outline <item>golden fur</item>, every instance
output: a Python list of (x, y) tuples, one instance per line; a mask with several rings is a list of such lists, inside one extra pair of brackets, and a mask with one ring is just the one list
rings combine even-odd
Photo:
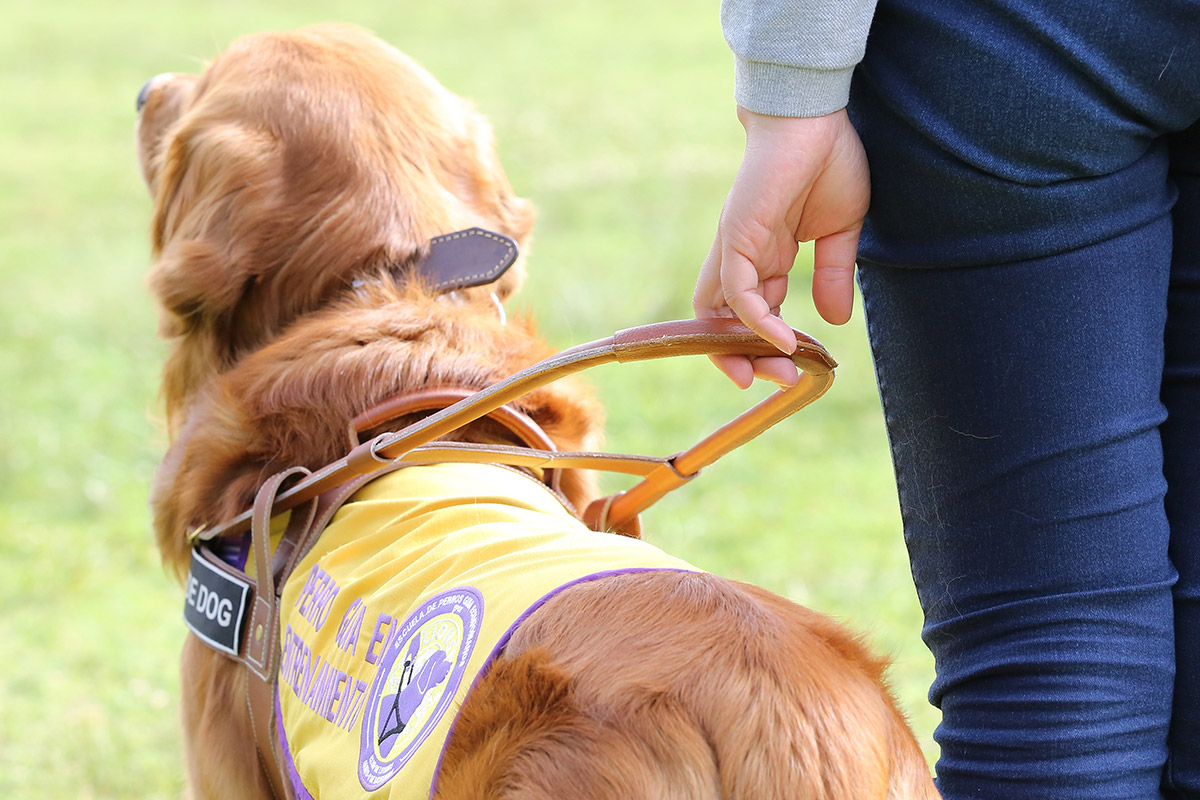
[[(187, 568), (187, 529), (229, 517), (247, 506), (262, 479), (294, 463), (316, 468), (344, 454), (346, 420), (389, 396), (426, 385), (450, 384), (481, 388), (549, 354), (527, 321), (501, 325), (487, 294), (510, 295), (524, 275), (521, 262), (497, 286), (460, 292), (456, 300), (435, 297), (391, 271), (420, 257), (430, 237), (479, 224), (527, 244), (534, 213), (527, 201), (514, 196), (496, 158), (487, 121), (402, 54), (355, 28), (321, 25), (294, 32), (245, 37), (216, 59), (201, 76), (163, 75), (149, 83), (138, 125), (139, 161), (154, 199), (152, 288), (161, 306), (161, 332), (171, 344), (162, 384), (172, 444), (157, 474), (152, 499), (157, 539), (167, 566), (179, 573)], [(791, 800), (923, 800), (937, 796), (918, 745), (882, 684), (883, 665), (834, 622), (764, 591), (708, 575), (638, 572), (565, 589), (531, 616), (463, 707), (439, 777), (438, 798), (787, 798)], [(182, 658), (183, 718), (191, 792), (205, 798), (268, 798), (268, 785), (253, 750), (241, 667), (190, 637)], [(600, 434), (601, 409), (578, 385), (562, 382), (529, 395), (520, 404), (564, 450), (594, 447)], [(563, 489), (579, 508), (595, 495), (589, 479), (573, 473)], [(497, 438), (484, 422), (459, 433), (471, 438)]]

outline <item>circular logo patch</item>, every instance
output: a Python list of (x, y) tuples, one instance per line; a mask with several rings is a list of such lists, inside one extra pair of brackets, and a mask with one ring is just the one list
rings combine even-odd
[(360, 744), (359, 775), (361, 786), (370, 791), (380, 788), (399, 772), (412, 757), (445, 713), (455, 696), (479, 634), (483, 605), (482, 595), (473, 588), (465, 587), (445, 592), (428, 599), (404, 621), (383, 651), (364, 711)]

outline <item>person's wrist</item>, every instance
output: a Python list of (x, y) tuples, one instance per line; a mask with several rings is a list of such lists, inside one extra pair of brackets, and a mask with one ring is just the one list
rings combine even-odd
[(770, 133), (787, 133), (807, 131), (817, 128), (831, 127), (841, 124), (846, 114), (845, 108), (817, 116), (779, 116), (756, 112), (739, 105), (737, 109), (737, 117), (747, 133), (760, 131)]
[(739, 108), (739, 118), (746, 132), (746, 158), (755, 162), (771, 163), (773, 168), (791, 172), (794, 167), (811, 168), (814, 163), (827, 157), (850, 123), (844, 109), (816, 117), (782, 117), (763, 114)]

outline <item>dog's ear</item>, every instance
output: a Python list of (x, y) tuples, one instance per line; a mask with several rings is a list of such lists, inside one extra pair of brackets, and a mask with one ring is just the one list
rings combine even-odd
[(246, 284), (256, 277), (257, 266), (247, 251), (247, 243), (253, 247), (255, 236), (244, 237), (235, 228), (263, 218), (261, 210), (279, 185), (279, 145), (271, 136), (232, 124), (208, 126), (203, 119), (188, 118), (167, 144), (156, 183), (153, 226), (153, 247), (158, 259), (149, 276), (149, 284), (170, 317), (164, 326), (168, 335), (180, 335), (193, 329), (197, 324), (230, 311), (243, 294)]
[[(489, 123), (469, 104), (447, 91), (409, 58), (369, 37), (341, 28), (320, 27), (289, 35), (262, 35), (239, 40), (213, 62), (195, 87), (186, 110), (164, 133), (153, 167), (154, 214), (152, 237), (156, 260), (148, 280), (162, 307), (161, 331), (175, 340), (164, 382), (168, 412), (201, 383), (276, 336), (298, 317), (325, 305), (360, 279), (390, 272), (423, 256), (434, 236), (474, 226), (497, 230), (527, 249), (534, 217), (532, 204), (514, 194), (498, 160)], [(525, 270), (520, 259), (496, 285), (467, 291), (483, 300), (494, 291), (502, 300), (519, 287)]]
[(139, 166), (146, 183), (153, 195), (163, 160), (163, 145), (169, 138), (171, 128), (184, 114), (196, 95), (201, 79), (199, 75), (179, 73), (164, 73), (154, 77), (145, 84), (138, 97), (139, 110), (135, 134)]
[(164, 398), (170, 419), (186, 397), (214, 373), (225, 369), (254, 338), (254, 326), (270, 325), (277, 312), (268, 302), (260, 302), (251, 318), (234, 320), (235, 310), (260, 279), (266, 262), (262, 252), (278, 222), (268, 214), (281, 185), (279, 143), (265, 133), (231, 123), (216, 124), (194, 108), (169, 130), (154, 180), (153, 252), (156, 257), (147, 281), (160, 306), (160, 334), (175, 341), (164, 375)]
[(179, 337), (195, 329), (201, 320), (215, 316), (233, 308), (243, 290), (244, 280), (239, 280), (234, 276), (223, 252), (212, 242), (201, 240), (172, 241), (161, 255), (149, 277), (150, 288), (158, 298), (164, 312), (160, 319), (160, 335), (169, 338)]

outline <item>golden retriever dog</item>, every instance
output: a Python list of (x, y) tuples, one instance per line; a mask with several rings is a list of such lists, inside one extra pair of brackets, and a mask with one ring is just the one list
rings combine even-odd
[[(162, 385), (171, 444), (154, 481), (152, 503), (157, 541), (166, 564), (181, 576), (189, 570), (189, 532), (227, 520), (250, 506), (265, 479), (296, 464), (316, 469), (347, 454), (347, 421), (389, 398), (434, 385), (479, 390), (551, 354), (526, 320), (503, 322), (495, 306), (517, 289), (525, 270), (521, 260), (494, 284), (441, 295), (409, 274), (439, 236), (477, 226), (526, 246), (534, 217), (530, 203), (514, 195), (498, 161), (487, 121), (403, 54), (356, 28), (328, 25), (241, 38), (198, 75), (164, 74), (149, 81), (139, 97), (137, 140), (140, 166), (153, 198), (151, 289), (160, 306), (160, 332), (170, 344)], [(758, 588), (689, 569), (631, 570), (570, 584), (531, 611), (472, 684), (437, 755), (436, 798), (910, 800), (938, 797), (922, 754), (883, 683), (884, 664), (836, 622)], [(182, 718), (190, 793), (201, 798), (271, 798), (276, 765), (258, 756), (246, 698), (247, 668), (192, 636), (182, 654)], [(323, 735), (345, 734), (357, 748), (360, 725), (381, 724), (409, 685), (424, 691), (445, 681), (449, 666), (421, 656), (414, 638), (384, 704), (358, 716), (361, 693), (344, 673), (326, 698)], [(568, 380), (540, 388), (515, 403), (563, 451), (594, 447), (600, 435), (601, 408), (584, 389)], [(380, 784), (319, 771), (285, 731), (296, 796), (428, 796), (431, 786), (400, 777)], [(286, 615), (279, 697), (290, 697), (305, 675), (291, 628), (336, 594), (318, 567), (297, 571), (283, 589)], [(352, 608), (340, 617), (339, 644), (348, 652), (382, 658), (383, 622), (357, 627)], [(582, 509), (597, 493), (587, 474), (568, 470), (560, 483), (565, 502)], [(509, 442), (509, 432), (485, 418), (454, 433), (463, 440)], [(536, 481), (505, 467), (475, 465), (529, 484)], [(327, 557), (324, 537), (305, 559)], [(615, 534), (595, 536), (650, 546)], [(344, 509), (369, 507), (356, 496)], [(391, 550), (402, 558), (407, 539)]]

